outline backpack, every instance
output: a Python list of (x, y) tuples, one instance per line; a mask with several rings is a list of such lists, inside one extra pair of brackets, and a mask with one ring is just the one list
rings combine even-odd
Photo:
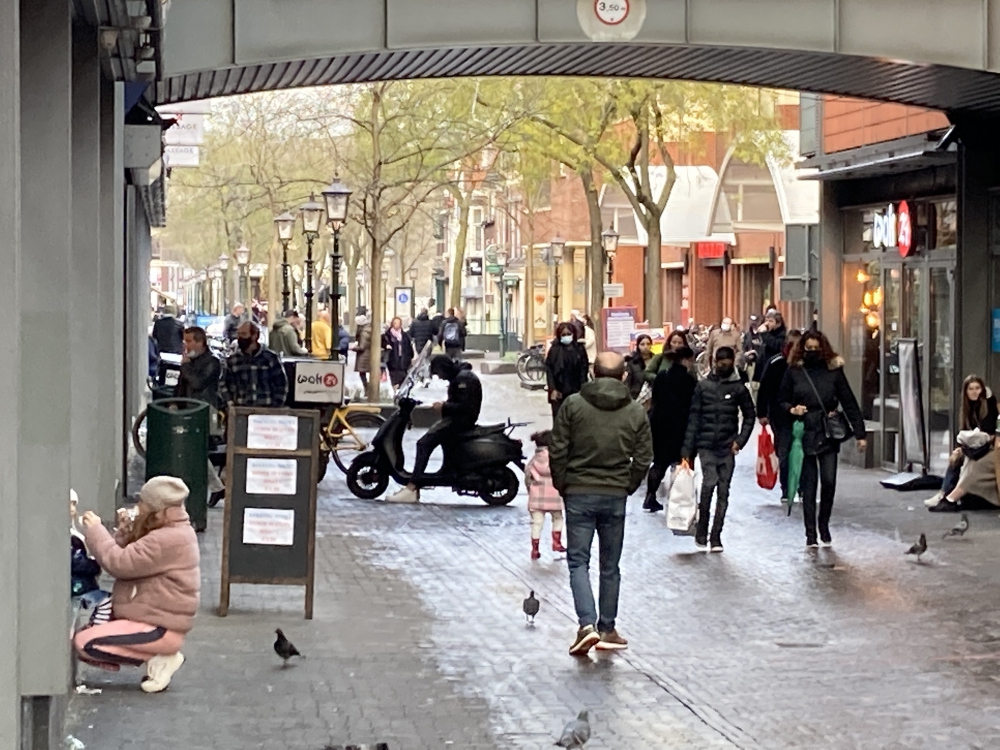
[(456, 321), (451, 321), (444, 324), (442, 339), (445, 344), (451, 346), (460, 346), (460, 324)]

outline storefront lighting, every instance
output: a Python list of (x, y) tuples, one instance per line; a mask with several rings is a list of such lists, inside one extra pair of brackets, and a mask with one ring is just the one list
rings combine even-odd
[(856, 278), (859, 284), (864, 284), (870, 281), (871, 277), (863, 269), (858, 271)]
[(874, 289), (873, 294), (873, 303), (872, 303), (874, 307), (880, 307), (882, 303), (883, 299), (883, 293), (881, 287)]
[(874, 312), (869, 312), (865, 319), (866, 325), (871, 329), (878, 329), (880, 325), (880, 316)]
[(874, 303), (873, 300), (873, 296), (872, 292), (865, 292), (863, 298), (863, 302), (864, 306), (868, 308), (872, 307)]

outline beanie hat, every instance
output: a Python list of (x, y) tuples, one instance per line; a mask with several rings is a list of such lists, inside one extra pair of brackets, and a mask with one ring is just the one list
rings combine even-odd
[(151, 479), (142, 486), (139, 493), (139, 501), (156, 513), (168, 507), (178, 507), (183, 505), (189, 494), (189, 490), (184, 481), (178, 478), (169, 476), (158, 476)]

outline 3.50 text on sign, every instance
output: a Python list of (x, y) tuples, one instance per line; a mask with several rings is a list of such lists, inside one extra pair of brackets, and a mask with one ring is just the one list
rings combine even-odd
[(617, 25), (623, 22), (628, 16), (630, 8), (629, 4), (629, 0), (595, 0), (594, 8), (597, 18), (603, 23), (607, 25)]

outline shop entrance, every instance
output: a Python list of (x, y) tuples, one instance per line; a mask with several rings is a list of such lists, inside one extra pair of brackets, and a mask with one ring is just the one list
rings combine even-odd
[[(940, 474), (944, 472), (953, 442), (952, 425), (952, 407), (956, 385), (952, 342), (954, 334), (954, 262), (917, 259), (893, 263), (887, 261), (885, 269), (887, 324), (884, 329), (883, 355), (885, 359), (883, 393), (898, 406), (891, 411), (886, 409), (887, 419), (883, 421), (883, 462), (889, 469), (903, 470), (899, 416), (899, 374), (897, 350), (899, 338), (917, 338), (920, 363), (924, 421), (928, 431), (930, 471)], [(895, 316), (888, 318), (890, 297)]]

